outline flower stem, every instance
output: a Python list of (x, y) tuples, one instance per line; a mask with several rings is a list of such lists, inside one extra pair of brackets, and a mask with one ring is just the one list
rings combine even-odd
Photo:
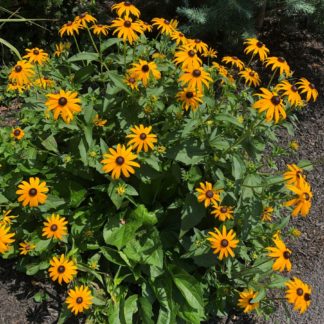
[(87, 30), (91, 41), (94, 47), (94, 48), (99, 55), (100, 55), (99, 51), (95, 43), (91, 33), (88, 27), (87, 26)]
[(276, 68), (273, 73), (268, 84), (267, 89), (269, 89), (272, 82), (277, 71), (277, 68)]

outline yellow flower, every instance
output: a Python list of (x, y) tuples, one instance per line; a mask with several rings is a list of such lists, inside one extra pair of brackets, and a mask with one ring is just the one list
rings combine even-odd
[(208, 50), (202, 53), (202, 56), (208, 58), (216, 58), (217, 56), (217, 51), (210, 47)]
[(177, 27), (178, 27), (179, 23), (180, 22), (176, 19), (172, 19), (170, 20), (170, 24), (174, 29), (175, 31)]
[(97, 21), (98, 20), (87, 12), (85, 12), (76, 17), (75, 18), (74, 22), (77, 23), (79, 23), (82, 27), (86, 28), (88, 27), (87, 24), (90, 23), (96, 23)]
[(59, 240), (62, 240), (63, 236), (67, 234), (67, 229), (66, 225), (68, 224), (64, 217), (60, 217), (60, 215), (56, 214), (52, 214), (51, 217), (47, 218), (46, 222), (42, 223), (44, 224), (42, 236), (44, 236), (48, 239), (53, 238), (55, 238)]
[(252, 107), (259, 110), (259, 113), (266, 111), (266, 121), (271, 122), (273, 119), (277, 124), (279, 120), (280, 119), (280, 114), (284, 120), (286, 117), (286, 113), (283, 105), (282, 100), (279, 95), (275, 92), (272, 92), (265, 88), (263, 88), (259, 89), (261, 90), (262, 94), (256, 94), (263, 99), (261, 99), (254, 103)]
[(23, 60), (19, 61), (18, 61), (16, 65), (12, 69), (10, 74), (9, 75), (9, 79), (11, 82), (21, 86), (21, 85), (25, 85), (30, 83), (30, 79), (34, 74), (34, 72), (32, 64)]
[(158, 52), (156, 52), (152, 54), (152, 58), (155, 59), (160, 59), (161, 60), (166, 58), (167, 57), (163, 54)]
[(55, 47), (54, 56), (58, 56), (57, 57), (61, 56), (65, 49), (64, 44), (65, 43), (60, 42), (59, 44), (55, 44)]
[(128, 17), (131, 15), (132, 15), (138, 18), (140, 17), (140, 11), (129, 1), (124, 1), (117, 4), (114, 4), (111, 9), (116, 11), (118, 16), (121, 17), (124, 15), (124, 16)]
[(284, 206), (295, 206), (291, 216), (296, 217), (300, 212), (303, 217), (304, 217), (308, 214), (311, 207), (311, 200), (313, 196), (310, 185), (305, 181), (300, 181), (298, 185), (299, 186), (293, 185), (286, 185), (287, 189), (295, 193), (296, 194), (295, 198), (292, 199), (284, 203)]
[(49, 79), (46, 77), (41, 77), (43, 78), (39, 78), (34, 81), (34, 84), (39, 87), (44, 89), (51, 88), (55, 86), (55, 82), (54, 81)]
[(260, 59), (260, 61), (264, 61), (267, 57), (269, 53), (269, 49), (265, 46), (266, 45), (258, 40), (259, 39), (253, 38), (247, 38), (244, 42), (245, 45), (247, 45), (245, 49), (244, 48), (244, 53), (248, 54), (252, 52), (252, 56), (258, 55)]
[(271, 70), (274, 71), (277, 69), (279, 69), (279, 71), (280, 75), (284, 73), (285, 73), (286, 76), (290, 76), (291, 73), (290, 68), (286, 60), (282, 57), (270, 57), (265, 60), (266, 64), (266, 67), (271, 66), (272, 66)]
[(204, 205), (206, 208), (211, 204), (217, 205), (217, 201), (220, 201), (220, 195), (219, 195), (221, 190), (218, 190), (214, 189), (211, 183), (206, 181), (205, 183), (201, 182), (200, 183), (200, 188), (196, 188), (196, 190), (199, 194), (198, 197), (198, 201), (200, 202), (204, 202)]
[(25, 135), (24, 131), (21, 128), (17, 127), (13, 129), (11, 133), (11, 137), (15, 138), (17, 140), (21, 140)]
[(252, 300), (257, 297), (258, 293), (253, 290), (254, 289), (246, 289), (238, 295), (240, 296), (238, 306), (242, 308), (244, 313), (248, 313), (259, 307), (259, 302), (253, 303)]
[(253, 84), (254, 87), (256, 87), (260, 85), (261, 81), (258, 73), (255, 71), (249, 68), (245, 68), (243, 71), (239, 72), (239, 75), (243, 77), (245, 81), (245, 84), (247, 84), (250, 86)]
[(199, 39), (188, 39), (188, 40), (187, 44), (199, 53), (204, 53), (208, 52), (208, 45)]
[(136, 21), (139, 23), (144, 33), (145, 32), (151, 32), (153, 28), (152, 27), (150, 24), (141, 20)]
[(274, 210), (272, 207), (265, 207), (263, 210), (263, 214), (261, 216), (261, 220), (264, 221), (269, 221), (269, 223), (272, 219), (272, 214)]
[(137, 34), (142, 34), (143, 30), (141, 26), (138, 22), (133, 22), (132, 19), (127, 16), (124, 18), (118, 18), (112, 21), (111, 27), (116, 29), (113, 32), (113, 34), (119, 33), (117, 35), (118, 38), (123, 39), (124, 42), (128, 41), (131, 44), (138, 39), (139, 35)]
[(194, 112), (199, 106), (199, 105), (203, 103), (202, 99), (201, 99), (203, 96), (199, 90), (196, 90), (192, 88), (186, 87), (188, 88), (185, 88), (181, 91), (177, 93), (177, 101), (183, 102), (182, 103), (182, 108), (187, 111), (187, 110), (192, 109)]
[(115, 190), (116, 190), (116, 192), (119, 196), (123, 196), (124, 195), (126, 191), (127, 185), (125, 184), (120, 183), (119, 185), (118, 183), (118, 185)]
[(146, 87), (150, 78), (157, 80), (161, 78), (161, 74), (159, 70), (158, 71), (157, 66), (155, 62), (148, 62), (144, 60), (139, 60), (139, 63), (133, 63), (133, 67), (129, 71), (130, 74), (133, 75), (142, 82), (143, 86)]
[(182, 45), (180, 44), (184, 45), (187, 44), (188, 40), (187, 39), (183, 33), (175, 30), (171, 34), (171, 39), (175, 41), (177, 45)]
[(240, 71), (243, 70), (245, 65), (244, 64), (238, 57), (234, 56), (226, 56), (222, 58), (222, 62), (224, 62), (231, 65), (231, 67), (237, 67)]
[(294, 310), (298, 310), (301, 314), (305, 312), (308, 308), (310, 306), (311, 296), (311, 289), (307, 284), (303, 282), (299, 279), (295, 277), (292, 277), (294, 278), (290, 280), (285, 284), (287, 287), (286, 294), (286, 298), (288, 302), (294, 305)]
[(0, 221), (0, 225), (10, 226), (12, 224), (13, 220), (17, 218), (18, 216), (11, 215), (9, 214), (13, 211), (11, 210), (4, 210), (1, 217)]
[(92, 26), (91, 25), (91, 29), (93, 29), (93, 33), (98, 36), (102, 35), (106, 36), (108, 35), (108, 31), (109, 27), (108, 25), (96, 24)]
[(290, 233), (292, 236), (299, 238), (301, 235), (302, 234), (301, 231), (296, 228), (291, 228)]
[(190, 68), (194, 68), (198, 67), (198, 68), (202, 65), (202, 61), (197, 55), (197, 54), (196, 50), (192, 49), (192, 47), (185, 45), (184, 45), (180, 47), (178, 51), (176, 51), (175, 56), (174, 63), (182, 66), (182, 69)]
[(132, 73), (134, 74), (126, 75), (126, 76), (124, 80), (125, 83), (133, 90), (138, 90), (138, 84), (136, 78), (136, 74)]
[(10, 228), (3, 224), (0, 224), (0, 253), (2, 254), (8, 251), (11, 243), (12, 243), (15, 241), (12, 237), (16, 234), (12, 233), (9, 233), (10, 229)]
[(303, 102), (296, 86), (291, 84), (289, 81), (285, 80), (282, 80), (275, 88), (279, 91), (283, 91), (282, 96), (286, 96), (289, 103), (293, 106), (302, 106), (303, 104)]
[(100, 118), (98, 114), (97, 113), (93, 121), (94, 124), (99, 127), (104, 127), (106, 125), (107, 121), (108, 120), (102, 119)]
[[(221, 76), (227, 80), (231, 83), (235, 83), (235, 81), (231, 74), (228, 71), (225, 67), (221, 65), (216, 62), (212, 62), (212, 68), (215, 68), (220, 76)], [(223, 84), (223, 81), (222, 82)]]
[(132, 146), (126, 149), (124, 145), (118, 144), (117, 149), (109, 148), (109, 153), (104, 154), (104, 159), (100, 162), (104, 165), (102, 169), (106, 174), (112, 172), (112, 179), (120, 179), (121, 172), (125, 177), (129, 177), (130, 175), (135, 173), (134, 167), (141, 167), (138, 163), (134, 161), (138, 156), (131, 152)]
[(87, 286), (80, 285), (82, 286), (78, 286), (73, 289), (69, 289), (68, 293), (68, 297), (67, 297), (65, 302), (66, 302), (68, 309), (69, 309), (76, 315), (77, 315), (87, 309), (92, 305), (92, 298), (91, 292)]
[(43, 65), (48, 59), (48, 54), (44, 52), (44, 50), (37, 48), (34, 48), (30, 49), (26, 49), (27, 54), (22, 58), (26, 58), (30, 63), (38, 63), (39, 65)]
[(19, 248), (21, 256), (22, 255), (26, 255), (33, 250), (36, 246), (36, 245), (31, 242), (23, 241), (25, 242), (23, 242), (19, 244), (20, 246)]
[(225, 226), (222, 227), (222, 232), (218, 231), (220, 230), (216, 228), (214, 228), (215, 232), (208, 232), (211, 236), (206, 239), (209, 240), (214, 254), (219, 254), (218, 258), (221, 260), (225, 257), (226, 259), (229, 255), (233, 257), (235, 257), (234, 253), (232, 249), (236, 248), (238, 243), (239, 243), (239, 240), (235, 240), (235, 236), (236, 236), (235, 232), (231, 229), (228, 233)]
[(300, 85), (299, 88), (300, 89), (302, 94), (305, 93), (306, 93), (306, 101), (308, 101), (309, 102), (312, 98), (314, 102), (315, 101), (316, 101), (318, 96), (318, 92), (314, 84), (309, 82), (306, 78), (301, 78), (299, 82), (295, 83), (299, 85)]
[(50, 260), (50, 264), (51, 266), (48, 270), (50, 276), (53, 281), (58, 281), (60, 285), (63, 281), (68, 284), (68, 283), (72, 281), (73, 277), (77, 274), (77, 268), (74, 262), (65, 257), (63, 253), (59, 258), (55, 256)]
[(228, 219), (233, 219), (233, 208), (231, 207), (225, 206), (221, 206), (217, 204), (213, 204), (212, 206), (213, 210), (211, 213), (213, 215), (221, 221), (223, 222), (227, 220)]
[(25, 181), (22, 181), (18, 186), (19, 189), (15, 192), (18, 196), (19, 194), (18, 201), (21, 202), (24, 207), (28, 205), (31, 207), (36, 207), (40, 204), (44, 204), (47, 198), (46, 192), (47, 193), (48, 192), (48, 188), (46, 187), (46, 183), (44, 180), (42, 183), (38, 177), (30, 177), (29, 182)]
[(292, 150), (297, 151), (298, 151), (299, 147), (300, 147), (299, 143), (295, 140), (291, 140), (293, 141), (290, 141), (289, 146)]
[(153, 24), (152, 25), (157, 27), (158, 30), (163, 34), (171, 35), (174, 31), (174, 27), (171, 25), (170, 21), (167, 20), (163, 18), (153, 18), (152, 20)]
[(74, 20), (73, 22), (69, 21), (60, 28), (59, 33), (62, 38), (66, 33), (69, 36), (73, 36), (77, 34), (79, 34), (79, 30), (83, 28), (78, 20)]
[(203, 87), (209, 88), (211, 82), (213, 81), (209, 73), (205, 71), (202, 67), (194, 67), (196, 68), (191, 67), (191, 68), (184, 69), (184, 74), (180, 77), (178, 81), (181, 82), (191, 88), (199, 90), (201, 92), (203, 92)]
[(61, 89), (59, 93), (55, 93), (47, 94), (48, 99), (45, 104), (49, 111), (54, 111), (54, 118), (56, 121), (60, 115), (65, 122), (65, 123), (69, 124), (73, 120), (74, 114), (81, 111), (80, 103), (80, 99), (76, 97), (79, 96), (77, 92), (65, 91)]
[(300, 186), (300, 182), (301, 182), (305, 181), (305, 177), (303, 173), (303, 169), (299, 168), (296, 164), (287, 164), (288, 170), (283, 175), (284, 179), (287, 183), (288, 184), (292, 184), (298, 186), (296, 187)]
[(137, 154), (141, 151), (147, 152), (150, 149), (148, 148), (152, 149), (154, 148), (154, 144), (157, 143), (157, 137), (156, 135), (151, 133), (152, 128), (151, 126), (147, 127), (145, 127), (141, 124), (138, 126), (136, 126), (130, 129), (133, 133), (126, 136), (126, 137), (132, 139), (128, 141), (127, 145), (132, 147), (132, 149), (136, 149), (137, 147)]
[(287, 248), (284, 242), (279, 238), (275, 239), (273, 239), (274, 244), (275, 242), (275, 247), (268, 247), (265, 249), (269, 251), (268, 256), (276, 259), (272, 267), (273, 270), (283, 272), (286, 267), (287, 271), (291, 271), (291, 267), (292, 267), (290, 260), (291, 254), (292, 254), (291, 250)]
[(24, 85), (19, 85), (15, 83), (13, 83), (9, 82), (7, 87), (7, 91), (17, 91), (21, 94), (22, 93), (26, 90), (26, 86)]

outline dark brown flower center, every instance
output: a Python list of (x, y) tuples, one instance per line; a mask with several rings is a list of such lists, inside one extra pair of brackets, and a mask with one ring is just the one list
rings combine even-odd
[(67, 103), (67, 99), (64, 97), (60, 97), (58, 101), (59, 105), (61, 106), (65, 106)]
[(37, 190), (35, 188), (31, 188), (29, 191), (29, 195), (33, 197), (37, 195)]
[(307, 301), (311, 300), (311, 297), (309, 293), (305, 293), (304, 296), (304, 300)]
[(238, 60), (238, 57), (236, 56), (231, 57), (235, 60)]
[(26, 244), (25, 246), (25, 250), (27, 250), (27, 251), (31, 249), (30, 245)]
[(33, 54), (35, 55), (39, 55), (40, 51), (39, 53), (39, 50), (35, 50), (37, 49), (33, 50)]
[(291, 90), (291, 91), (296, 92), (298, 91), (297, 87), (294, 85), (292, 85)]
[(131, 77), (131, 79), (130, 77), (128, 81), (133, 84), (133, 82), (134, 84), (136, 80), (134, 79), (136, 78)]
[(80, 14), (80, 18), (82, 19), (83, 18), (87, 15), (87, 12), (83, 12), (85, 13)]
[(225, 207), (223, 207), (220, 209), (221, 213), (227, 213), (227, 208)]
[(184, 37), (184, 34), (180, 33), (177, 35), (180, 37)]
[(131, 22), (128, 20), (127, 19), (124, 23), (124, 27), (129, 28), (131, 27)]
[(186, 92), (186, 98), (189, 99), (193, 98), (194, 95), (193, 92), (189, 91), (190, 92)]
[(257, 47), (261, 48), (264, 44), (261, 42), (259, 41), (256, 43)]
[(19, 136), (21, 132), (19, 129), (15, 129), (17, 130), (14, 130), (14, 134), (15, 136)]
[(199, 39), (195, 39), (195, 43), (197, 43), (197, 44), (201, 42), (201, 40)]
[(310, 200), (310, 195), (308, 193), (304, 193), (304, 196), (306, 201)]
[(165, 19), (164, 19), (164, 23), (168, 25), (171, 23), (167, 20)]
[(285, 259), (289, 259), (291, 257), (291, 253), (290, 252), (286, 250), (283, 254), (283, 255)]
[(312, 83), (310, 83), (309, 86), (311, 89), (316, 89), (315, 85)]
[(271, 102), (275, 105), (281, 104), (280, 103), (280, 97), (278, 96), (274, 96), (271, 98)]
[(190, 50), (189, 49), (188, 54), (190, 57), (194, 57), (195, 55), (195, 51), (194, 50)]
[(57, 269), (58, 273), (62, 274), (63, 273), (65, 272), (65, 267), (62, 265), (60, 265)]
[(70, 21), (69, 21), (65, 24), (68, 26), (72, 26), (73, 23)]
[(132, 4), (128, 1), (125, 1), (124, 4), (126, 6), (130, 6)]
[(15, 72), (17, 72), (18, 73), (22, 71), (22, 67), (20, 65), (16, 65), (15, 68)]
[(285, 59), (282, 57), (278, 57), (278, 62), (283, 63), (285, 62)]
[(145, 133), (141, 133), (140, 135), (140, 139), (143, 140), (144, 140), (148, 137), (147, 136)]
[(229, 243), (227, 239), (223, 239), (222, 241), (221, 239), (221, 246), (225, 248), (226, 247), (227, 247)]
[(50, 230), (51, 228), (52, 233), (53, 232), (57, 231), (58, 227), (56, 224), (52, 224), (54, 225), (51, 225)]
[(255, 74), (254, 72), (249, 72), (249, 76), (253, 77)]
[(301, 178), (302, 176), (302, 171), (297, 171), (296, 176), (297, 178)]
[(78, 297), (76, 300), (77, 305), (78, 304), (81, 304), (83, 302), (83, 298), (82, 297)]
[(296, 292), (298, 296), (302, 296), (304, 292), (302, 288), (298, 288)]
[(116, 162), (118, 165), (122, 165), (125, 161), (125, 159), (121, 156), (120, 156), (116, 158)]
[(102, 24), (99, 24), (96, 26), (100, 28), (104, 26)]
[(192, 75), (195, 77), (200, 77), (201, 75), (201, 71), (197, 69), (195, 69), (194, 71), (193, 69)]
[(149, 66), (146, 64), (142, 66), (142, 72), (146, 73), (149, 72)]
[(214, 194), (212, 190), (208, 190), (206, 193), (207, 198), (212, 198)]

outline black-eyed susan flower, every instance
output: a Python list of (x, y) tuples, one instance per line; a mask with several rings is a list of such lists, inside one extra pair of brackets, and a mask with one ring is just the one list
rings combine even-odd
[(231, 65), (231, 67), (235, 67), (239, 69), (239, 71), (243, 70), (245, 65), (244, 65), (243, 61), (241, 61), (238, 57), (234, 56), (226, 56), (222, 58), (222, 62), (226, 63)]
[(190, 109), (194, 111), (199, 107), (199, 105), (203, 103), (202, 96), (203, 98), (203, 96), (199, 90), (197, 90), (188, 87), (177, 93), (177, 101), (181, 102), (182, 104), (182, 108), (186, 111)]
[(59, 284), (61, 284), (63, 280), (66, 284), (67, 283), (71, 282), (73, 278), (77, 273), (77, 267), (73, 261), (66, 258), (64, 254), (63, 254), (59, 257), (54, 256), (50, 261), (50, 268), (48, 269), (50, 277), (54, 281), (58, 280)]
[(141, 26), (138, 22), (133, 22), (131, 18), (126, 16), (125, 18), (118, 18), (112, 21), (111, 27), (115, 29), (113, 32), (113, 35), (117, 33), (117, 37), (121, 39), (125, 42), (127, 41), (131, 44), (138, 39), (139, 35), (143, 33), (143, 30)]
[(92, 304), (92, 298), (91, 292), (87, 286), (81, 285), (82, 286), (78, 286), (73, 289), (69, 289), (68, 293), (68, 297), (67, 297), (65, 302), (66, 302), (68, 309), (69, 309), (76, 315), (77, 315), (87, 309), (89, 309)]
[(279, 238), (275, 239), (273, 239), (275, 246), (273, 247), (267, 247), (266, 249), (269, 253), (268, 252), (268, 256), (275, 259), (275, 261), (272, 266), (273, 271), (278, 271), (282, 272), (286, 269), (288, 270), (286, 271), (291, 271), (291, 267), (292, 267), (290, 259), (292, 254), (292, 251), (286, 247), (285, 243)]
[(179, 24), (179, 21), (176, 19), (172, 19), (170, 20), (170, 24), (174, 29), (175, 30), (176, 30)]
[(266, 111), (266, 121), (271, 122), (273, 119), (277, 124), (280, 119), (280, 118), (284, 119), (286, 118), (286, 114), (281, 97), (275, 92), (272, 92), (265, 88), (261, 88), (260, 91), (261, 89), (262, 94), (257, 94), (258, 96), (262, 98), (255, 102), (252, 107), (255, 109), (259, 110), (259, 113)]
[(210, 47), (211, 48), (208, 48), (206, 52), (205, 50), (202, 54), (203, 57), (210, 58), (216, 58), (217, 56), (217, 51)]
[(25, 135), (24, 131), (19, 127), (17, 127), (13, 129), (11, 133), (11, 137), (12, 137), (17, 140), (21, 140)]
[(298, 311), (302, 314), (303, 313), (309, 308), (311, 300), (311, 288), (305, 283), (296, 277), (292, 277), (294, 278), (285, 283), (286, 287), (287, 287), (285, 296), (288, 302), (294, 305), (294, 310)]
[(32, 64), (23, 60), (19, 60), (16, 64), (12, 69), (9, 75), (9, 79), (11, 82), (21, 86), (30, 83), (30, 79), (34, 74), (36, 72), (34, 72)]
[(169, 20), (162, 18), (153, 18), (152, 20), (153, 24), (152, 25), (157, 27), (157, 28), (160, 32), (164, 34), (171, 35), (174, 31), (174, 29)]
[(309, 102), (312, 98), (314, 102), (315, 101), (316, 101), (318, 96), (318, 92), (314, 84), (310, 82), (305, 78), (301, 78), (296, 84), (300, 85), (299, 86), (298, 88), (300, 89), (302, 94), (305, 93), (306, 93), (306, 101)]
[(153, 60), (154, 59), (157, 59), (162, 60), (166, 58), (166, 55), (158, 52), (154, 52), (152, 55)]
[(60, 215), (56, 214), (52, 214), (51, 216), (47, 218), (45, 222), (42, 224), (44, 224), (42, 236), (44, 236), (48, 239), (53, 238), (55, 238), (59, 240), (62, 240), (63, 236), (67, 234), (67, 226), (66, 226), (68, 223), (64, 217), (60, 217)]
[(174, 30), (171, 34), (171, 39), (176, 42), (177, 45), (183, 45), (187, 44), (188, 41), (185, 35), (181, 32)]
[(252, 302), (253, 299), (257, 297), (258, 293), (253, 290), (254, 289), (245, 289), (244, 291), (239, 294), (238, 306), (243, 309), (244, 314), (245, 313), (248, 313), (259, 307), (259, 302)]
[(75, 22), (80, 24), (82, 27), (87, 28), (89, 23), (95, 24), (97, 21), (97, 19), (87, 12), (85, 12), (75, 17)]
[(17, 195), (19, 195), (18, 200), (20, 202), (22, 202), (22, 205), (25, 206), (29, 205), (31, 207), (36, 207), (40, 204), (44, 204), (47, 198), (46, 192), (47, 194), (48, 190), (48, 189), (44, 180), (42, 183), (38, 177), (30, 177), (28, 181), (23, 181), (18, 185), (18, 189), (16, 192)]
[(292, 216), (295, 217), (300, 213), (304, 218), (308, 214), (311, 207), (311, 202), (313, 195), (311, 189), (310, 184), (305, 181), (300, 181), (298, 185), (299, 186), (293, 185), (288, 185), (286, 186), (288, 190), (292, 191), (296, 196), (292, 199), (284, 203), (285, 206), (294, 206), (294, 211), (293, 209)]
[(213, 210), (212, 210), (211, 214), (213, 215), (221, 221), (223, 222), (227, 220), (228, 219), (232, 219), (234, 218), (233, 213), (233, 207), (227, 206), (222, 206), (217, 204), (213, 204), (212, 207)]
[(122, 183), (119, 183), (115, 190), (116, 194), (117, 194), (122, 197), (123, 196), (125, 195), (127, 187), (127, 185)]
[(247, 54), (252, 53), (252, 56), (258, 55), (260, 59), (260, 61), (264, 61), (267, 57), (269, 53), (269, 49), (266, 47), (264, 43), (255, 38), (247, 38), (244, 42), (244, 43), (246, 46), (246, 47), (243, 52)]
[(16, 83), (9, 82), (7, 86), (7, 91), (13, 91), (11, 92), (16, 91), (18, 91), (16, 92), (22, 93), (26, 90), (26, 86), (24, 85), (19, 85)]
[(24, 56), (22, 57), (26, 59), (31, 63), (36, 63), (40, 65), (42, 65), (47, 61), (49, 56), (48, 55), (43, 49), (40, 49), (36, 47), (37, 48), (27, 49), (26, 50), (27, 54)]
[(208, 50), (208, 45), (204, 42), (199, 39), (188, 39), (188, 40), (187, 44), (194, 49), (199, 53), (201, 54), (207, 52)]
[(214, 228), (215, 232), (209, 232), (207, 233), (211, 236), (206, 239), (210, 242), (214, 254), (219, 254), (218, 258), (221, 260), (225, 257), (225, 258), (229, 256), (229, 255), (233, 257), (235, 256), (233, 250), (237, 247), (238, 242), (240, 241), (235, 239), (236, 233), (231, 229), (228, 233), (225, 226), (222, 227), (222, 233), (218, 228)]
[(55, 50), (53, 55), (58, 57), (61, 56), (65, 49), (64, 45), (65, 44), (61, 42), (57, 44), (55, 44)]
[(31, 242), (25, 241), (20, 243), (19, 244), (20, 248), (19, 246), (20, 254), (22, 255), (26, 255), (30, 253), (31, 251), (35, 249), (36, 245)]
[(154, 62), (148, 62), (144, 60), (139, 60), (139, 63), (133, 63), (133, 67), (129, 70), (129, 73), (134, 76), (136, 76), (136, 79), (140, 80), (145, 87), (147, 86), (150, 79), (151, 78), (158, 80), (161, 78), (161, 74), (157, 67), (156, 63)]
[(136, 21), (140, 24), (142, 29), (144, 33), (147, 32), (151, 32), (153, 28), (150, 24), (141, 20)]
[(265, 60), (266, 64), (265, 63), (266, 67), (271, 66), (271, 70), (274, 71), (277, 69), (279, 69), (279, 73), (280, 75), (284, 73), (285, 73), (286, 76), (290, 76), (291, 72), (290, 68), (286, 60), (282, 57), (269, 57)]
[(106, 36), (108, 35), (108, 31), (109, 27), (108, 25), (98, 24), (94, 24), (96, 25), (92, 25), (91, 28), (93, 32), (93, 34), (97, 35), (98, 36), (102, 36), (100, 35)]
[[(235, 83), (235, 81), (233, 77), (224, 66), (216, 62), (212, 62), (212, 68), (216, 69), (219, 75), (226, 80), (228, 80), (231, 84)], [(223, 80), (222, 83), (224, 82)]]
[(0, 225), (10, 226), (13, 222), (18, 216), (12, 215), (10, 215), (12, 211), (13, 210), (4, 210), (1, 216), (0, 217)]
[(78, 94), (77, 92), (65, 91), (61, 89), (58, 93), (51, 93), (46, 95), (48, 99), (45, 104), (49, 111), (53, 111), (53, 115), (55, 120), (56, 120), (61, 116), (64, 121), (69, 124), (73, 119), (75, 114), (81, 112), (80, 100), (81, 99), (77, 98)]
[(118, 144), (116, 150), (112, 148), (109, 148), (109, 153), (104, 154), (104, 159), (100, 162), (104, 165), (102, 169), (105, 173), (112, 173), (111, 175), (113, 179), (119, 179), (122, 173), (125, 177), (129, 177), (130, 175), (135, 173), (134, 167), (141, 167), (138, 163), (134, 161), (138, 156), (132, 153), (132, 147), (126, 148), (124, 145)]
[(198, 201), (200, 202), (204, 202), (204, 205), (206, 208), (211, 204), (217, 205), (217, 201), (218, 202), (221, 200), (220, 195), (221, 190), (214, 189), (212, 184), (211, 183), (206, 181), (205, 183), (201, 182), (200, 184), (200, 188), (198, 188), (194, 189), (198, 192)]
[(298, 92), (298, 90), (297, 86), (292, 84), (287, 80), (283, 80), (275, 87), (277, 91), (282, 91), (282, 96), (287, 97), (288, 102), (293, 106), (302, 106), (303, 104), (302, 98)]
[(144, 152), (146, 152), (150, 149), (154, 149), (155, 142), (156, 144), (157, 142), (157, 135), (151, 133), (152, 127), (153, 126), (145, 127), (141, 124), (139, 126), (135, 126), (130, 129), (133, 134), (130, 134), (126, 136), (126, 137), (130, 139), (127, 144), (127, 145), (132, 147), (132, 149), (137, 149), (137, 153), (144, 150)]
[(129, 1), (124, 1), (117, 4), (115, 4), (111, 7), (112, 11), (116, 11), (117, 15), (120, 17), (124, 16), (128, 17), (131, 15), (132, 15), (138, 18), (140, 17), (140, 11)]
[(300, 168), (295, 164), (287, 164), (287, 166), (288, 170), (283, 174), (284, 180), (285, 180), (287, 184), (292, 184), (298, 186), (299, 186), (300, 182), (301, 182), (305, 180), (304, 170), (301, 168)]
[(197, 52), (193, 48), (186, 45), (184, 45), (179, 48), (179, 50), (175, 52), (175, 56), (174, 63), (182, 66), (183, 69), (190, 68), (200, 67), (202, 64), (202, 60), (198, 57)]
[(42, 77), (40, 78), (39, 78), (34, 81), (34, 85), (40, 87), (40, 88), (45, 89), (51, 88), (55, 86), (55, 82), (47, 77)]
[(127, 74), (124, 80), (125, 83), (133, 90), (138, 90), (138, 84), (137, 79), (135, 74), (134, 73), (132, 74)]
[(245, 68), (243, 71), (239, 72), (239, 74), (244, 80), (246, 85), (250, 86), (253, 84), (254, 88), (255, 87), (259, 86), (261, 84), (261, 80), (258, 73), (250, 68)]
[(261, 220), (264, 221), (268, 221), (269, 223), (272, 219), (272, 215), (274, 210), (272, 207), (268, 206), (269, 207), (264, 207), (263, 212), (261, 216)]
[(79, 34), (79, 30), (83, 28), (78, 20), (74, 20), (73, 22), (69, 21), (60, 28), (59, 31), (60, 36), (63, 37), (64, 35), (65, 34), (69, 36), (74, 36), (77, 34)]
[(184, 68), (184, 73), (180, 76), (179, 81), (185, 85), (190, 88), (196, 89), (203, 93), (203, 91), (204, 85), (207, 89), (208, 88), (210, 87), (210, 83), (213, 81), (209, 73), (205, 71), (202, 67), (193, 67), (185, 69)]
[(93, 120), (94, 125), (98, 127), (104, 127), (106, 125), (107, 121), (107, 120), (100, 118), (100, 117), (97, 113), (95, 117)]
[(10, 247), (10, 244), (14, 242), (15, 240), (13, 239), (14, 233), (10, 233), (10, 228), (3, 224), (0, 224), (0, 253), (2, 254), (8, 251)]

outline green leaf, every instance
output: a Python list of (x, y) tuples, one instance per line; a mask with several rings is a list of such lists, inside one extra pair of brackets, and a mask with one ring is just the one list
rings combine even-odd
[(115, 264), (122, 266), (126, 266), (126, 264), (124, 260), (120, 255), (118, 251), (112, 248), (108, 247), (100, 247), (100, 249), (104, 257), (109, 261)]
[(49, 246), (52, 240), (50, 239), (46, 240), (40, 240), (36, 243), (35, 250), (37, 252), (42, 252), (46, 250)]
[(106, 40), (101, 43), (101, 52), (105, 51), (108, 48), (112, 46), (121, 42), (122, 42), (122, 40), (118, 38), (111, 38), (107, 40)]
[(232, 174), (235, 180), (242, 179), (246, 170), (245, 164), (243, 160), (242, 160), (240, 156), (235, 154), (235, 155), (232, 156)]
[(92, 269), (87, 265), (80, 263), (78, 263), (77, 266), (78, 270), (88, 273), (92, 275), (102, 284), (104, 283), (102, 278), (100, 274), (96, 271)]
[(107, 72), (109, 78), (114, 84), (116, 87), (125, 91), (129, 94), (131, 94), (131, 92), (130, 90), (124, 82), (123, 79), (124, 78), (117, 73), (110, 71)]
[(69, 59), (66, 61), (71, 63), (74, 62), (83, 61), (87, 61), (88, 63), (92, 61), (97, 61), (99, 60), (99, 56), (97, 53), (85, 52), (81, 52), (83, 53), (78, 53), (69, 58)]
[(143, 323), (144, 324), (154, 324), (154, 322), (152, 319), (153, 316), (152, 305), (151, 301), (146, 297), (140, 297), (139, 300), (139, 311), (141, 315), (141, 319)]
[(221, 113), (222, 114), (217, 114), (214, 118), (214, 120), (221, 121), (237, 126), (239, 128), (243, 128), (243, 126), (236, 118), (232, 116), (227, 114)]
[(95, 66), (93, 65), (89, 65), (81, 68), (75, 73), (74, 77), (74, 81), (81, 84), (85, 82), (90, 79), (90, 78), (93, 74), (95, 70)]
[(15, 47), (7, 41), (5, 39), (1, 38), (0, 39), (0, 43), (1, 43), (10, 49), (19, 59), (20, 60), (22, 60), (22, 58), (17, 48)]
[(282, 276), (278, 274), (273, 274), (271, 278), (271, 280), (270, 284), (267, 285), (268, 288), (283, 288), (285, 287), (285, 283), (289, 280), (289, 278)]
[(138, 308), (137, 307), (137, 303), (138, 295), (133, 295), (129, 297), (128, 297), (124, 303), (122, 311), (122, 315), (121, 318), (123, 323), (129, 324), (133, 324), (133, 315), (137, 312)]
[(263, 299), (266, 295), (266, 290), (263, 288), (261, 288), (258, 292), (257, 296), (251, 300), (252, 303), (256, 303)]
[(134, 210), (131, 212), (130, 217), (133, 219), (138, 221), (144, 225), (155, 225), (157, 222), (158, 221), (156, 216), (155, 213), (151, 212), (148, 212), (148, 211), (144, 205), (138, 205), (138, 207)]
[(41, 142), (42, 146), (46, 148), (49, 151), (56, 152), (54, 153), (59, 153), (57, 143), (53, 135), (50, 135), (50, 136)]
[(123, 182), (117, 181), (111, 181), (107, 189), (107, 191), (108, 195), (113, 203), (117, 209), (118, 211), (120, 208), (125, 198), (125, 195), (120, 195), (118, 194), (116, 188)]

